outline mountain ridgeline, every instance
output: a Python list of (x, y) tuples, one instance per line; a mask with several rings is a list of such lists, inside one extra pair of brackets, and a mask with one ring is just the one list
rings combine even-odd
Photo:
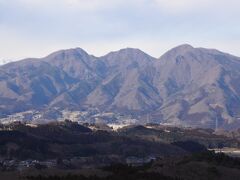
[(90, 55), (80, 48), (58, 51), (43, 58), (35, 59), (27, 59), (7, 64), (0, 66), (0, 116), (32, 109), (55, 108), (65, 109), (70, 108), (77, 110), (95, 107), (105, 112), (115, 112), (139, 116), (139, 123), (146, 121), (146, 115), (153, 122), (195, 127), (233, 129), (240, 127), (240, 58), (213, 49), (195, 48), (189, 45), (181, 45), (167, 52), (159, 58), (152, 57), (138, 49), (129, 48), (110, 53), (101, 57), (97, 57)]

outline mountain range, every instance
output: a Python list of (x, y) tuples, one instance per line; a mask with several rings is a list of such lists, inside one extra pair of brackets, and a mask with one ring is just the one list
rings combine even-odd
[(90, 55), (81, 48), (62, 50), (53, 53), (43, 58), (31, 58), (13, 62), (0, 66), (0, 116), (4, 116), (18, 112), (22, 112), (32, 109), (49, 109), (54, 108), (79, 110), (93, 108), (97, 108), (102, 112), (115, 112), (123, 114), (129, 114), (139, 116), (139, 124), (148, 121), (183, 126), (188, 126), (208, 128), (212, 128), (235, 129), (240, 127), (240, 58), (214, 49), (195, 48), (188, 44), (184, 44), (170, 50), (159, 58), (155, 58), (138, 49), (128, 48), (113, 52), (101, 57), (97, 57)]

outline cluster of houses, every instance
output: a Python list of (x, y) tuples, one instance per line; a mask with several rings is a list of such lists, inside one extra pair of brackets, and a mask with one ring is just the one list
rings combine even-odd
[(0, 160), (0, 170), (3, 171), (8, 171), (17, 170), (21, 171), (30, 168), (39, 168), (37, 169), (44, 168), (49, 168), (56, 167), (57, 165), (57, 161), (55, 160), (40, 161), (36, 160), (26, 160), (22, 161), (16, 160)]
[(69, 168), (67, 167), (84, 168), (101, 167), (109, 165), (113, 163), (125, 163), (132, 166), (140, 166), (144, 164), (149, 163), (156, 160), (157, 159), (153, 156), (146, 157), (142, 158), (138, 157), (128, 157), (123, 159), (118, 157), (112, 156), (114, 157), (108, 156), (104, 158), (102, 157), (77, 157), (70, 159), (66, 160), (65, 158), (64, 160), (56, 159), (43, 161), (33, 160), (26, 160), (22, 161), (18, 160), (0, 160), (0, 171), (16, 171), (14, 170), (21, 171), (33, 168), (37, 169), (56, 168), (62, 167)]

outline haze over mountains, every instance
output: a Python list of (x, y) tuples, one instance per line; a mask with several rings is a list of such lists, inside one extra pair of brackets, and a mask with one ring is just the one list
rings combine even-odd
[(27, 59), (0, 66), (0, 115), (3, 117), (5, 115), (32, 109), (49, 109), (54, 108), (65, 109), (70, 108), (76, 110), (86, 109), (94, 107), (104, 112), (116, 112), (124, 114), (141, 115), (139, 122), (146, 122), (146, 115), (149, 121), (154, 122), (185, 126), (195, 126), (207, 128), (217, 128), (232, 129), (240, 127), (240, 58), (213, 49), (195, 48), (189, 45), (182, 45), (172, 49), (159, 58), (154, 58), (138, 49), (129, 48), (110, 53), (101, 57), (97, 57), (90, 55), (80, 48), (58, 51), (53, 53), (46, 57), (39, 59)]

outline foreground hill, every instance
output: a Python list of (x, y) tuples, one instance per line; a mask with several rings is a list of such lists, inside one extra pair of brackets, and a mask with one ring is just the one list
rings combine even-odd
[[(64, 122), (47, 124), (36, 127), (30, 127), (20, 123), (16, 123), (4, 126), (0, 132), (0, 159), (4, 159), (25, 160), (30, 159), (41, 160), (56, 159), (60, 158), (65, 159), (79, 157), (100, 158), (101, 156), (107, 158), (113, 156), (118, 158), (113, 161), (120, 162), (126, 158), (132, 156), (136, 157), (159, 156), (166, 156), (183, 155), (191, 152), (186, 150), (178, 145), (174, 145), (169, 142), (154, 142), (125, 135), (120, 135), (116, 132), (98, 131), (93, 131), (88, 128), (69, 121)], [(206, 149), (202, 146), (197, 146), (200, 152), (201, 151)], [(95, 160), (94, 164), (96, 165), (100, 163)]]
[(56, 179), (70, 180), (71, 179), (101, 180), (114, 179), (119, 180), (124, 178), (129, 180), (140, 179), (144, 180), (153, 179), (164, 179), (168, 180), (183, 179), (234, 179), (239, 179), (240, 159), (227, 156), (221, 153), (216, 154), (206, 148), (240, 147), (239, 140), (225, 136), (214, 134), (213, 130), (207, 129), (185, 129), (161, 126), (157, 125), (139, 126), (131, 126), (123, 128), (116, 132), (112, 131), (92, 130), (85, 126), (69, 121), (64, 122), (52, 123), (32, 127), (21, 123), (15, 123), (7, 125), (1, 125), (0, 138), (0, 172), (1, 178), (14, 180), (23, 179), (29, 180)]
[(0, 129), (0, 159), (13, 159), (18, 160), (35, 159), (39, 160), (56, 159), (60, 158), (64, 159), (78, 157), (89, 157), (112, 156), (119, 157), (119, 159), (124, 159), (128, 157), (146, 157), (151, 156), (155, 157), (176, 156), (185, 155), (191, 153), (204, 151), (208, 148), (221, 148), (225, 147), (238, 148), (240, 147), (240, 140), (235, 138), (221, 135), (216, 135), (213, 130), (195, 129), (185, 129), (161, 126), (157, 125), (147, 126), (131, 126), (120, 129), (117, 131), (106, 131), (96, 129), (92, 130), (86, 126), (80, 125), (77, 123), (69, 121), (64, 122), (60, 122), (40, 125), (32, 127), (21, 123), (15, 123), (7, 125), (1, 125)]
[(57, 108), (62, 109), (87, 110), (90, 108), (96, 108), (101, 111), (107, 111), (133, 115), (137, 117), (141, 115), (138, 119), (139, 123), (145, 123), (148, 115), (150, 122), (166, 123), (174, 125), (213, 128), (234, 129), (240, 127), (240, 111), (238, 107), (240, 107), (240, 58), (213, 49), (195, 48), (189, 45), (181, 45), (169, 51), (158, 59), (150, 56), (138, 49), (127, 48), (119, 51), (113, 52), (101, 57), (94, 57), (83, 50), (79, 48), (59, 51), (51, 54), (45, 58), (37, 59), (28, 59), (0, 66), (0, 115), (3, 117), (9, 114), (35, 109), (42, 111)]

